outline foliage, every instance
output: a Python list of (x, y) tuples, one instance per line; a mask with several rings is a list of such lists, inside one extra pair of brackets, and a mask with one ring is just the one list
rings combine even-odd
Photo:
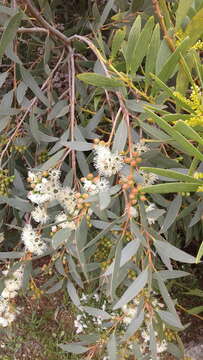
[[(39, 296), (43, 293), (52, 294), (64, 288), (75, 307), (76, 318), (75, 323), (76, 336), (73, 343), (58, 344), (62, 350), (89, 359), (99, 357), (105, 359), (158, 359), (167, 352), (180, 359), (184, 351), (178, 332), (184, 329), (176, 308), (176, 302), (169, 293), (170, 280), (190, 275), (179, 267), (179, 263), (193, 264), (201, 261), (202, 247), (199, 241), (202, 237), (203, 181), (202, 161), (203, 133), (203, 119), (202, 96), (203, 70), (201, 58), (203, 26), (201, 20), (203, 8), (200, 1), (152, 1), (152, 6), (147, 2), (112, 0), (98, 4), (95, 0), (91, 10), (91, 1), (84, 17), (84, 2), (80, 1), (73, 16), (77, 23), (66, 24), (65, 6), (62, 1), (27, 1), (16, 1), (16, 7), (11, 0), (0, 6), (1, 36), (0, 44), (1, 74), (0, 156), (1, 248), (0, 256), (3, 272), (1, 283), (0, 323), (6, 330), (21, 310), (14, 304), (17, 295), (30, 291)], [(183, 249), (191, 243), (195, 244), (196, 254), (190, 254)], [(38, 287), (33, 285), (42, 272), (46, 281)]]

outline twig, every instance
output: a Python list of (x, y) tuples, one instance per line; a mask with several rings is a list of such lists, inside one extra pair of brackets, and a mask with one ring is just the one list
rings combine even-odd
[[(43, 32), (47, 34), (49, 33), (49, 30), (45, 28), (40, 27), (36, 27), (30, 28), (21, 27), (17, 29), (17, 33), (22, 33)], [(4, 32), (6, 28), (2, 27), (0, 27), (0, 32)]]
[(164, 21), (164, 18), (161, 12), (158, 0), (151, 0), (153, 5), (154, 11), (157, 16), (159, 20), (160, 26), (162, 30), (164, 37), (168, 44), (168, 45), (172, 52), (176, 51), (175, 50), (175, 47), (173, 41), (169, 35)]

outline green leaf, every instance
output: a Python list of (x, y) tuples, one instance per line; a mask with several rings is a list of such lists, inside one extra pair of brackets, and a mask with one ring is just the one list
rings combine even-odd
[(149, 172), (162, 176), (178, 180), (188, 182), (196, 183), (200, 184), (200, 182), (198, 179), (194, 179), (193, 177), (186, 175), (176, 171), (165, 169), (149, 167), (142, 167), (139, 169), (146, 171), (144, 172)]
[[(122, 249), (120, 263), (120, 267), (121, 267), (127, 263), (137, 252), (139, 248), (141, 241), (138, 239), (134, 240), (133, 240), (130, 242)], [(108, 268), (104, 274), (104, 276), (107, 276), (112, 274), (113, 268), (115, 261), (115, 259), (113, 262)]]
[(105, 22), (114, 4), (115, 0), (109, 0), (106, 4), (101, 15), (100, 20), (98, 26), (101, 27)]
[(42, 101), (42, 102), (45, 106), (49, 106), (49, 101), (46, 96), (45, 96), (35, 80), (29, 71), (22, 66), (20, 66), (20, 70), (23, 81), (32, 91), (37, 98)]
[(120, 308), (124, 305), (126, 304), (134, 298), (145, 286), (148, 280), (148, 269), (145, 269), (144, 271), (139, 274), (139, 275), (132, 283), (124, 293), (118, 302), (114, 305), (113, 310), (119, 309)]
[(40, 165), (40, 170), (49, 170), (51, 168), (55, 167), (55, 166), (60, 160), (64, 154), (65, 149), (64, 151), (64, 149), (59, 151), (55, 154), (41, 166)]
[(59, 281), (49, 289), (46, 291), (46, 294), (52, 294), (58, 291), (62, 288), (63, 284), (63, 282), (65, 281), (61, 280)]
[(80, 308), (81, 306), (80, 300), (77, 294), (75, 287), (71, 281), (69, 279), (67, 282), (67, 290), (70, 297), (72, 301), (76, 307)]
[(88, 72), (90, 73), (84, 73), (77, 75), (77, 78), (82, 81), (90, 85), (107, 88), (116, 88), (125, 86), (125, 85), (121, 80), (113, 78), (111, 78), (98, 74)]
[[(170, 125), (165, 121), (161, 118), (155, 114), (150, 110), (147, 108), (146, 107), (146, 112), (154, 119), (158, 126), (168, 133), (173, 139), (177, 141), (177, 142), (184, 151), (188, 154), (193, 156), (198, 159), (198, 160), (203, 161), (203, 154), (190, 143), (185, 137), (175, 130), (175, 128)], [(175, 148), (175, 143), (174, 146)]]
[(202, 242), (198, 251), (198, 253), (196, 259), (196, 263), (199, 263), (201, 260), (202, 255), (203, 257), (203, 242)]
[(154, 73), (155, 71), (157, 55), (158, 51), (160, 47), (160, 28), (159, 24), (156, 24), (155, 28), (152, 35), (151, 42), (150, 42), (146, 57), (145, 69), (145, 73), (147, 84), (149, 80), (149, 73)]
[(113, 38), (111, 50), (111, 57), (112, 59), (115, 58), (122, 45), (124, 39), (126, 34), (126, 27), (125, 27), (121, 29), (118, 29), (115, 33), (114, 37)]
[(76, 343), (71, 343), (73, 344), (59, 344), (58, 346), (63, 350), (66, 352), (76, 354), (82, 354), (88, 351), (88, 348), (85, 347)]
[(170, 270), (161, 270), (153, 274), (153, 277), (157, 280), (159, 275), (161, 277), (163, 281), (168, 281), (166, 280), (174, 279), (186, 276), (188, 276), (191, 274), (189, 273), (184, 271), (176, 270), (168, 271)]
[(190, 140), (194, 140), (195, 141), (201, 145), (203, 145), (203, 138), (190, 126), (183, 121), (182, 120), (178, 120), (180, 121), (177, 121), (174, 127), (175, 129), (181, 133), (187, 138)]
[(168, 324), (173, 327), (180, 329), (184, 329), (182, 325), (175, 315), (174, 315), (168, 311), (160, 310), (156, 310), (156, 311), (160, 317), (162, 321), (163, 321), (167, 324)]
[(129, 34), (127, 45), (125, 57), (126, 59), (126, 64), (127, 72), (129, 72), (130, 71), (132, 67), (132, 63), (133, 53), (136, 45), (139, 38), (140, 33), (141, 29), (141, 17), (142, 16), (138, 15), (135, 20)]
[(79, 227), (76, 229), (75, 234), (75, 241), (78, 259), (84, 274), (87, 280), (88, 280), (87, 267), (85, 255), (85, 253), (83, 249), (86, 243), (87, 239), (87, 225), (86, 220), (87, 219), (83, 218)]
[(89, 151), (93, 149), (93, 145), (94, 144), (83, 141), (71, 141), (67, 142), (62, 140), (59, 142), (63, 145), (68, 147), (73, 150), (82, 151)]
[(86, 312), (92, 316), (101, 318), (103, 320), (109, 320), (111, 319), (111, 315), (106, 312), (107, 311), (101, 310), (97, 308), (86, 306), (82, 306), (82, 309)]
[(50, 121), (57, 118), (64, 116), (69, 110), (69, 106), (67, 105), (67, 101), (65, 100), (61, 100), (56, 103), (48, 114), (47, 119), (49, 121)]
[(63, 228), (61, 229), (54, 234), (52, 238), (52, 246), (55, 250), (56, 249), (67, 241), (70, 235), (72, 230), (68, 228)]
[(176, 49), (170, 56), (159, 73), (158, 74), (159, 79), (165, 82), (174, 74), (174, 70), (178, 63), (180, 58), (180, 55), (185, 52), (188, 48), (190, 44), (190, 38), (188, 37), (186, 37)]
[(203, 312), (203, 306), (201, 305), (199, 306), (197, 306), (192, 308), (188, 310), (187, 309), (187, 313), (192, 314), (199, 314)]
[(112, 333), (107, 344), (107, 348), (109, 359), (110, 360), (116, 360), (118, 359), (117, 344), (116, 337), (114, 333)]
[(203, 8), (201, 8), (192, 18), (190, 22), (188, 24), (186, 28), (185, 33), (190, 37), (191, 41), (191, 42), (190, 46), (194, 45), (199, 38), (201, 38), (201, 36), (203, 33), (203, 20), (202, 22), (203, 16)]
[(11, 18), (7, 24), (7, 26), (3, 33), (1, 37), (0, 44), (0, 63), (2, 59), (2, 57), (7, 47), (12, 41), (15, 38), (17, 30), (19, 26), (23, 16), (23, 12), (19, 12), (12, 17)]
[(150, 17), (142, 30), (138, 40), (136, 46), (134, 44), (133, 53), (131, 64), (131, 73), (135, 73), (138, 69), (142, 62), (147, 52), (148, 47), (148, 43), (150, 42), (154, 25), (154, 16)]
[(195, 263), (195, 257), (191, 256), (193, 255), (188, 254), (185, 252), (172, 245), (166, 241), (155, 240), (154, 243), (155, 246), (157, 250), (159, 250), (167, 254), (167, 256), (174, 260), (179, 261), (185, 263)]
[(175, 26), (176, 30), (180, 29), (181, 26), (183, 22), (184, 21), (189, 9), (191, 6), (193, 2), (193, 0), (179, 0), (178, 7), (176, 11), (176, 22)]
[(10, 251), (8, 252), (0, 252), (0, 259), (17, 259), (22, 258), (25, 254), (24, 252)]
[(162, 226), (161, 227), (160, 234), (166, 232), (175, 221), (181, 207), (182, 201), (182, 197), (181, 195), (177, 195), (171, 203), (169, 207), (165, 218)]
[(158, 194), (165, 193), (169, 193), (188, 192), (196, 192), (199, 186), (197, 183), (192, 183), (172, 182), (174, 183), (161, 184), (146, 186), (142, 188), (142, 192), (143, 191), (146, 193), (160, 193)]
[(121, 260), (121, 256), (123, 240), (122, 235), (117, 242), (116, 247), (115, 256), (113, 264), (112, 275), (110, 283), (110, 292), (112, 299), (115, 297), (115, 293), (118, 285), (120, 265)]
[(113, 152), (122, 152), (124, 149), (126, 144), (128, 133), (128, 131), (125, 119), (122, 119), (116, 131), (114, 138), (112, 149)]
[(105, 191), (103, 190), (104, 191), (99, 191), (99, 201), (100, 209), (101, 211), (107, 208), (109, 205), (111, 201), (111, 197), (109, 191), (109, 189)]

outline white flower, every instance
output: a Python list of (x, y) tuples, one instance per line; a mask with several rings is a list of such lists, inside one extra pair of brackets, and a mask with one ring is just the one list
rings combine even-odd
[(150, 151), (150, 149), (147, 145), (146, 146), (142, 140), (141, 141), (135, 144), (134, 146), (134, 150), (138, 152), (140, 156), (141, 152), (142, 153)]
[(143, 177), (144, 183), (143, 181), (143, 185), (151, 185), (155, 183), (155, 182), (159, 180), (159, 179), (158, 175), (151, 173), (147, 173), (143, 171), (140, 171), (140, 173)]
[(26, 224), (24, 227), (22, 234), (22, 240), (25, 246), (26, 251), (28, 251), (32, 253), (37, 255), (41, 255), (47, 250), (47, 246), (45, 242), (41, 239), (41, 236), (37, 234), (30, 224)]
[(157, 343), (157, 352), (160, 353), (161, 353), (167, 350), (167, 344), (166, 340), (164, 340), (160, 343)]
[(148, 342), (150, 340), (150, 336), (144, 329), (141, 333), (141, 335), (144, 340), (144, 342)]
[(88, 296), (83, 293), (82, 294), (82, 295), (80, 299), (82, 301), (86, 302), (88, 300)]
[(50, 200), (50, 198), (48, 194), (42, 194), (36, 193), (32, 191), (30, 192), (29, 192), (27, 196), (30, 201), (39, 205)]
[(100, 175), (102, 175), (108, 177), (115, 174), (119, 171), (120, 171), (123, 165), (123, 158), (117, 153), (111, 153), (110, 149), (105, 146), (104, 146), (99, 145), (95, 146), (95, 152), (96, 154), (94, 158), (94, 164)]
[(88, 192), (89, 192), (94, 195), (95, 194), (96, 194), (100, 191), (104, 191), (109, 189), (109, 181), (104, 178), (99, 179), (95, 182), (90, 181), (92, 180), (87, 180), (86, 177), (83, 181), (83, 186), (85, 191)]
[(9, 324), (8, 320), (0, 316), (0, 326), (5, 327), (7, 327)]
[(75, 192), (70, 189), (72, 188), (66, 187), (61, 189), (57, 197), (57, 199), (68, 213), (72, 215), (75, 215), (77, 202), (75, 196)]
[(31, 214), (34, 220), (38, 223), (44, 224), (48, 221), (49, 217), (45, 208), (43, 207), (38, 206), (38, 207), (34, 208), (36, 209), (32, 211)]
[(96, 301), (97, 303), (99, 300), (99, 296), (96, 292), (93, 296), (93, 297)]
[(136, 218), (138, 216), (138, 212), (136, 208), (131, 206), (129, 210), (130, 216)]

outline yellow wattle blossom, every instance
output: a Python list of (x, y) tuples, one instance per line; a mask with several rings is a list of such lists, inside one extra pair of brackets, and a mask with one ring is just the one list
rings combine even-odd
[(192, 113), (191, 118), (185, 121), (187, 124), (193, 127), (198, 126), (203, 126), (203, 111), (202, 94), (200, 88), (196, 85), (194, 85), (191, 93), (189, 99), (188, 99), (184, 96), (178, 92), (173, 92), (173, 94), (176, 98), (180, 100), (187, 105), (193, 110), (193, 115)]
[(203, 185), (202, 185), (198, 187), (197, 192), (203, 192)]
[(203, 173), (201, 172), (195, 172), (193, 176), (195, 179), (203, 179)]
[[(176, 39), (175, 43), (177, 47), (178, 46), (179, 46), (183, 40), (187, 37), (187, 34), (182, 31), (182, 29), (180, 29), (175, 33)], [(199, 50), (203, 50), (203, 41), (199, 40), (192, 46), (191, 45), (191, 49)]]

